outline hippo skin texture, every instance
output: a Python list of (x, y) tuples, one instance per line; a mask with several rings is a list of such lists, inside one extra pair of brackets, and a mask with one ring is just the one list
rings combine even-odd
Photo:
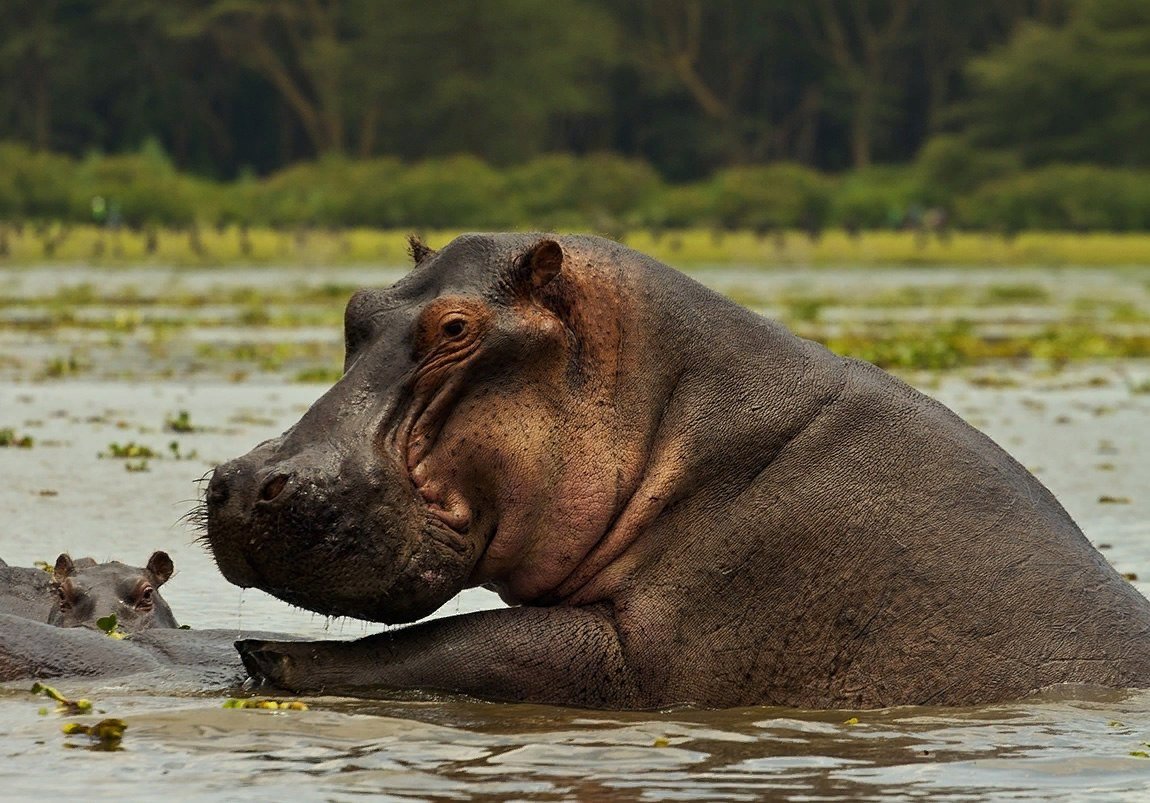
[(322, 613), (408, 623), (431, 612), (463, 587), (495, 588), (513, 607), (428, 621), (359, 640), (286, 643), (248, 639), (236, 645), (253, 678), (288, 690), (373, 696), (416, 687), (484, 697), (616, 709), (767, 704), (811, 708), (978, 704), (1013, 699), (1055, 684), (1150, 686), (1150, 603), (1110, 567), (1048, 490), (995, 443), (942, 405), (867, 362), (844, 358), (746, 310), (659, 262), (605, 239), (536, 234), (462, 236), (437, 252), (415, 241), (416, 267), (392, 288), (358, 292), (347, 305), (345, 374), (289, 431), (216, 469), (207, 491), (205, 539), (226, 578)]

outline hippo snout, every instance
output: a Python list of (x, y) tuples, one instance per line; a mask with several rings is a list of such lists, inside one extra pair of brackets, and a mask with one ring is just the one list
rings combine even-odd
[(210, 514), (247, 515), (260, 505), (283, 504), (289, 501), (295, 492), (309, 485), (325, 485), (325, 473), (321, 468), (304, 466), (298, 461), (257, 460), (248, 455), (216, 467), (208, 484), (205, 500)]

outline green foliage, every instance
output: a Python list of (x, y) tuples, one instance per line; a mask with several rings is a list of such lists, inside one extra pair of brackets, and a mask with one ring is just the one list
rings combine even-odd
[(557, 154), (538, 158), (507, 171), (507, 192), (519, 200), (519, 220), (536, 222), (543, 228), (559, 228), (592, 224), (597, 227), (624, 220), (631, 222), (638, 209), (661, 189), (661, 180), (650, 165), (609, 154), (600, 154), (579, 158), (566, 154)]
[[(189, 245), (202, 260), (224, 239), (245, 258), (265, 258), (284, 249), (248, 228), (261, 225), (294, 230), (303, 243), (313, 228), (332, 229), (336, 257), (353, 249), (355, 237), (337, 231), (349, 227), (381, 229), (580, 229), (613, 234), (640, 227), (742, 229), (757, 233), (788, 229), (818, 231), (830, 225), (855, 230), (898, 228), (933, 207), (949, 210), (953, 224), (966, 229), (1011, 232), (1026, 230), (1133, 231), (1150, 229), (1150, 174), (1088, 165), (1053, 165), (1024, 171), (1012, 152), (977, 149), (964, 138), (948, 136), (932, 139), (913, 166), (875, 166), (834, 177), (791, 163), (729, 168), (694, 184), (667, 185), (650, 165), (611, 154), (541, 156), (522, 165), (498, 169), (473, 156), (461, 155), (406, 164), (394, 159), (351, 160), (340, 156), (298, 164), (260, 180), (248, 176), (230, 183), (214, 183), (179, 172), (157, 147), (119, 156), (91, 156), (80, 162), (0, 142), (0, 201), (0, 219), (40, 221), (33, 231), (44, 258), (53, 258), (56, 246), (73, 236), (67, 224), (96, 223), (104, 230), (122, 224), (159, 242), (158, 227), (191, 229)], [(258, 301), (246, 312), (248, 323), (269, 323)], [(140, 321), (127, 315), (115, 327), (131, 332)], [(78, 367), (61, 362), (48, 370), (55, 375), (73, 372)], [(197, 233), (200, 226), (214, 226), (213, 233)], [(90, 248), (104, 248), (100, 234)]]
[(874, 167), (852, 172), (844, 177), (833, 199), (830, 218), (838, 225), (851, 229), (895, 228), (901, 224), (909, 208), (923, 199), (924, 195), (920, 187), (919, 179), (910, 168)]
[(393, 225), (413, 227), (441, 227), (455, 226), (465, 228), (511, 226), (519, 216), (505, 193), (505, 181), (502, 175), (473, 156), (458, 156), (446, 159), (425, 161), (406, 170), (395, 182), (391, 189), (396, 211)]
[(1095, 230), (1123, 231), (1144, 230), (1150, 226), (1150, 178), (1147, 174), (1083, 165), (1055, 165), (986, 183), (957, 203), (960, 223), (969, 227), (1013, 231), (1034, 229), (1086, 231)]
[(1021, 167), (1018, 157), (1014, 152), (976, 149), (965, 138), (953, 135), (942, 135), (933, 138), (927, 142), (917, 155), (915, 165), (920, 186), (918, 195), (925, 203), (946, 205), (952, 202), (955, 196), (973, 191), (982, 183), (1017, 173)]
[[(830, 171), (882, 161), (907, 162), (925, 140), (948, 122), (947, 105), (967, 89), (967, 64), (1032, 24), (1053, 36), (992, 57), (1021, 67), (986, 67), (991, 105), (970, 120), (1004, 130), (1029, 114), (1079, 132), (1097, 119), (1120, 121), (1089, 137), (1125, 147), (1101, 155), (1121, 161), (1133, 150), (1144, 110), (1145, 0), (774, 0), (629, 2), (518, 0), (339, 0), (7, 0), (0, 32), (0, 140), (10, 139), (80, 159), (89, 152), (132, 153), (153, 136), (182, 170), (212, 177), (273, 173), (299, 161), (354, 155), (365, 160), (389, 154), (409, 163), (464, 152), (500, 167), (525, 163), (545, 153), (611, 151), (639, 159), (678, 181), (696, 180), (724, 167), (775, 161), (803, 163)], [(210, 222), (195, 191), (156, 211), (156, 219)], [(1058, 28), (1064, 7), (1073, 8), (1071, 37)], [(1083, 150), (1057, 149), (1058, 158), (1093, 159)], [(317, 217), (289, 206), (278, 219)], [(126, 198), (120, 202), (133, 218), (149, 216)], [(1035, 85), (1053, 90), (1036, 104), (1030, 90)], [(224, 222), (236, 222), (235, 210), (221, 203)]]
[(715, 219), (724, 228), (748, 228), (758, 232), (785, 228), (821, 228), (826, 222), (831, 200), (832, 184), (825, 176), (799, 165), (778, 164), (770, 166), (734, 168), (722, 171), (713, 179)]
[(0, 142), (0, 219), (67, 219), (72, 213), (72, 193), (71, 182), (75, 173), (75, 164), (65, 156), (33, 150), (19, 143), (11, 142)]
[(974, 85), (970, 99), (962, 107), (963, 125), (973, 141), (982, 146), (1016, 148), (1027, 165), (1074, 161), (1091, 161), (1120, 166), (1150, 166), (1150, 44), (1150, 4), (1142, 0), (1081, 0), (1071, 5), (1071, 17), (1065, 26), (1025, 24), (1005, 46), (971, 63), (968, 70)]
[(397, 214), (392, 186), (402, 171), (402, 165), (395, 159), (376, 159), (357, 162), (338, 157), (332, 157), (316, 162), (300, 163), (277, 173), (260, 183), (245, 182), (246, 194), (259, 212), (252, 216), (240, 203), (229, 209), (228, 219), (242, 222), (281, 225), (360, 225), (369, 226), (394, 225)]
[(92, 219), (113, 224), (118, 222), (137, 227), (152, 225), (185, 226), (214, 215), (217, 205), (213, 187), (208, 182), (177, 172), (167, 155), (153, 142), (137, 153), (107, 156), (94, 154), (82, 161), (74, 173), (72, 185), (72, 218), (77, 220)]

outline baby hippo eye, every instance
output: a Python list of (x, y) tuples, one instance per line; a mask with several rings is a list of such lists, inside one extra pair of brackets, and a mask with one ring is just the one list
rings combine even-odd
[(456, 316), (445, 321), (442, 326), (443, 333), (450, 338), (457, 338), (464, 334), (466, 330), (466, 321), (462, 318)]
[(136, 605), (136, 608), (145, 609), (151, 608), (153, 604), (154, 592), (152, 587), (149, 586), (144, 588), (140, 595)]

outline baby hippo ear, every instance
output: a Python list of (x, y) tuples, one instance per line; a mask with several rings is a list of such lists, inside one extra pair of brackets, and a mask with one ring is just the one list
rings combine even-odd
[(53, 574), (53, 578), (56, 583), (61, 583), (66, 579), (75, 573), (75, 566), (70, 556), (66, 553), (61, 553), (56, 560)]
[(168, 554), (163, 551), (156, 551), (150, 557), (146, 568), (148, 572), (152, 574), (157, 588), (162, 585), (170, 578), (174, 571), (174, 565)]

